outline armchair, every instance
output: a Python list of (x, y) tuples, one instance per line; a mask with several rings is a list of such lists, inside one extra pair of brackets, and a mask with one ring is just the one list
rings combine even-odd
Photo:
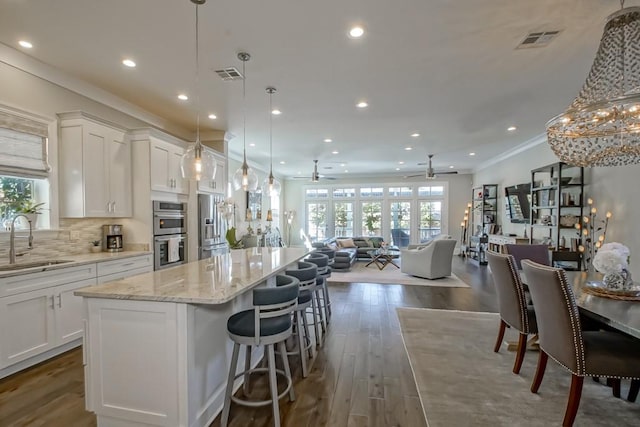
[(391, 229), (391, 233), (393, 242), (394, 245), (399, 247), (400, 248), (404, 248), (408, 246), (409, 245), (410, 235), (405, 232), (404, 230), (400, 229)]
[(442, 239), (440, 240), (434, 240), (428, 244), (419, 249), (407, 249), (401, 250), (401, 271), (404, 273), (428, 279), (436, 279), (451, 275), (451, 267), (454, 249), (457, 241), (453, 239)]

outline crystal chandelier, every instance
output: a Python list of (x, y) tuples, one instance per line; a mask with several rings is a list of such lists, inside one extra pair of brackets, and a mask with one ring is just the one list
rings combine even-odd
[(199, 181), (203, 178), (208, 179), (214, 179), (217, 167), (215, 158), (212, 153), (204, 148), (200, 140), (200, 124), (199, 120), (200, 112), (199, 75), (199, 29), (198, 6), (203, 5), (207, 0), (190, 0), (196, 5), (195, 46), (195, 64), (196, 68), (195, 73), (196, 79), (196, 108), (197, 112), (196, 117), (196, 142), (188, 148), (181, 158), (181, 169), (182, 177), (186, 179), (194, 179)]
[(269, 174), (265, 179), (262, 187), (267, 196), (272, 197), (276, 197), (280, 195), (281, 189), (281, 185), (279, 181), (273, 176), (272, 169), (273, 160), (272, 147), (272, 116), (273, 118), (272, 110), (273, 112), (272, 103), (272, 96), (277, 90), (273, 87), (267, 87), (266, 90), (269, 95), (269, 106), (270, 128), (269, 139), (270, 145), (270, 170)]
[(587, 79), (578, 96), (566, 111), (550, 120), (547, 124), (548, 141), (553, 152), (564, 162), (578, 166), (620, 166), (640, 163), (640, 7), (624, 8), (624, 0), (621, 0), (622, 9), (608, 17), (607, 21), (597, 54)]
[(243, 113), (243, 162), (240, 168), (233, 174), (233, 186), (236, 191), (241, 189), (244, 191), (256, 191), (258, 184), (258, 178), (254, 170), (248, 166), (246, 158), (246, 79), (245, 64), (250, 59), (250, 55), (245, 52), (240, 52), (237, 57), (243, 62)]

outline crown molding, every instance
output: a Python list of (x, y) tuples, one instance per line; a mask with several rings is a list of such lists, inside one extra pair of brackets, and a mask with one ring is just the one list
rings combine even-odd
[(119, 111), (132, 117), (160, 128), (165, 128), (168, 120), (147, 111), (113, 94), (66, 73), (57, 68), (38, 60), (0, 42), (0, 62), (19, 70), (42, 79)]
[(518, 145), (511, 149), (506, 151), (495, 157), (487, 161), (480, 164), (473, 169), (473, 173), (476, 173), (480, 171), (512, 157), (518, 154), (528, 150), (547, 141), (547, 137), (546, 132), (535, 136), (527, 141)]

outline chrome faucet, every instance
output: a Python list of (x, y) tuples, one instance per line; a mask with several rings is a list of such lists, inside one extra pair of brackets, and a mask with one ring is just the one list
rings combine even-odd
[[(15, 224), (16, 220), (20, 217), (24, 217), (28, 221), (29, 225), (29, 234), (28, 239), (29, 249), (33, 249), (33, 243), (32, 222), (27, 216), (22, 214), (17, 214), (13, 219), (11, 223), (10, 238), (9, 260), (9, 264), (16, 264), (15, 241)], [(24, 238), (23, 236), (19, 238)]]

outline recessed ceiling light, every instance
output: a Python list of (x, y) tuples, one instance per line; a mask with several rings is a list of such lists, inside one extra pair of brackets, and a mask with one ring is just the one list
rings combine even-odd
[(297, 174), (300, 175), (303, 173), (301, 171), (297, 171)]
[(136, 67), (136, 63), (133, 60), (129, 59), (124, 59), (122, 62), (122, 64), (126, 66), (131, 68), (135, 68)]
[(249, 147), (255, 147), (255, 145), (257, 144), (253, 143), (248, 144), (251, 146)]
[(406, 152), (407, 151), (411, 151), (412, 149), (412, 147), (405, 147)]
[(402, 164), (406, 163), (403, 161), (399, 161), (398, 164), (402, 165)]
[(398, 171), (401, 169), (398, 167), (394, 169), (397, 171)]
[(364, 29), (363, 28), (359, 26), (354, 26), (356, 27), (352, 27), (349, 32), (350, 37), (354, 38), (358, 38), (362, 37), (364, 33)]
[(178, 97), (178, 99), (185, 101), (189, 99), (187, 95), (185, 94), (179, 94)]
[(415, 137), (419, 137), (420, 135), (420, 133), (416, 133), (418, 132), (411, 134), (411, 136), (415, 138)]
[(279, 110), (277, 109), (273, 109), (275, 110), (272, 110), (272, 114), (275, 115), (279, 115), (283, 113)]
[(452, 169), (455, 167), (452, 165), (450, 165), (449, 168)]
[(337, 151), (332, 151), (332, 154), (337, 155), (335, 154), (339, 154), (339, 152)]
[(368, 103), (363, 101), (359, 102), (356, 106), (359, 108), (364, 108), (368, 107)]
[(514, 126), (510, 126), (507, 130), (511, 132), (515, 131), (518, 128)]
[(475, 152), (471, 152), (470, 151), (469, 156), (475, 156), (476, 153)]
[(347, 165), (345, 163), (341, 163), (340, 166), (343, 167)]
[(209, 119), (213, 120), (217, 119), (217, 116), (214, 114), (209, 114), (208, 117)]
[(325, 144), (326, 143), (328, 143), (332, 142), (332, 139), (331, 138), (328, 138), (324, 139)]
[(346, 173), (347, 173), (350, 171), (348, 170), (343, 171)]
[(286, 162), (284, 161), (280, 161), (281, 166), (282, 165), (286, 164)]
[(19, 43), (19, 45), (25, 48), (29, 49), (33, 48), (33, 44), (28, 41), (24, 40), (21, 40), (17, 43)]

